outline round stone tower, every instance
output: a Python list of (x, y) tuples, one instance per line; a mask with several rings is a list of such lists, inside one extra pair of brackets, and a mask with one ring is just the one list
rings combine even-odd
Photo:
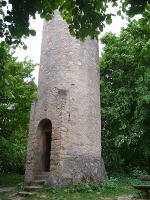
[(44, 23), (40, 65), (39, 73), (38, 94), (37, 100), (32, 103), (30, 118), (30, 126), (29, 133), (25, 179), (25, 183), (31, 183), (35, 178), (35, 176), (45, 173), (47, 174), (45, 184), (50, 185), (64, 185), (75, 184), (81, 181), (100, 181), (104, 179), (105, 173), (104, 164), (101, 155), (101, 120), (100, 111), (99, 64), (98, 45), (97, 41), (88, 39), (83, 43), (70, 35), (66, 22), (61, 17), (57, 10), (53, 20)]

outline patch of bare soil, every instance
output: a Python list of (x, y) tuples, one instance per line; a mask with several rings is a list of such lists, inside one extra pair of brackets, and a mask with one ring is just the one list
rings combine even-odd
[(14, 187), (0, 187), (0, 192), (10, 192), (14, 190)]
[(120, 198), (119, 196), (117, 200), (142, 200), (144, 199), (140, 199), (133, 196), (121, 196)]

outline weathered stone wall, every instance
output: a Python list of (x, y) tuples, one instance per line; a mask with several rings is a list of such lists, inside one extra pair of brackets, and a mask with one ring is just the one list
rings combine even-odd
[(26, 182), (32, 181), (34, 174), (41, 170), (37, 167), (39, 160), (38, 161), (40, 138), (40, 134), (37, 129), (39, 122), (44, 119), (49, 119), (52, 123), (52, 143), (51, 160), (50, 175), (47, 184), (54, 185), (59, 184), (63, 185), (72, 183), (76, 183), (82, 180), (94, 180), (98, 181), (104, 179), (105, 171), (103, 161), (101, 157), (101, 142), (100, 97), (99, 79), (98, 48), (97, 41), (88, 39), (83, 43), (76, 39), (70, 36), (66, 23), (61, 17), (57, 11), (53, 20), (44, 23), (39, 76), (38, 98), (37, 102), (32, 105), (30, 127), (28, 150), (27, 159), (26, 174), (25, 178)]

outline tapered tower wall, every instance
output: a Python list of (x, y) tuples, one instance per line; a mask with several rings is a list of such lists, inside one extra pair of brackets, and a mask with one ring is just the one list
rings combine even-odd
[(105, 174), (104, 164), (101, 155), (101, 122), (100, 109), (99, 64), (98, 45), (97, 41), (88, 39), (84, 42), (81, 42), (70, 35), (66, 22), (63, 21), (58, 11), (57, 11), (53, 20), (44, 23), (39, 75), (38, 92), (38, 97), (36, 102), (33, 102), (31, 111), (30, 122), (30, 127), (28, 145), (25, 181), (30, 183), (34, 178), (34, 174), (42, 172), (40, 155), (42, 150), (41, 134), (39, 126), (40, 122), (44, 119), (49, 119), (52, 124), (51, 154), (50, 161), (50, 168), (49, 177), (46, 182), (47, 185), (65, 185), (78, 183), (82, 180), (93, 181), (100, 181), (104, 178)]

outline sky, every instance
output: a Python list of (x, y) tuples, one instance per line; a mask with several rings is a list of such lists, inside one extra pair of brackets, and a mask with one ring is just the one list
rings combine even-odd
[(30, 27), (36, 31), (36, 36), (31, 36), (29, 37), (25, 40), (24, 41), (27, 46), (27, 50), (24, 50), (20, 48), (17, 48), (16, 53), (15, 51), (15, 56), (19, 58), (17, 59), (20, 61), (23, 61), (26, 56), (28, 60), (32, 60), (34, 64), (38, 63), (37, 64), (33, 73), (33, 75), (35, 78), (35, 83), (38, 84), (38, 79), (39, 65), (38, 65), (40, 62), (40, 55), (41, 47), (42, 35), (43, 19), (42, 20), (38, 14), (36, 17), (36, 20), (32, 19), (30, 19)]
[[(32, 60), (34, 64), (35, 63), (39, 64), (40, 62), (41, 45), (42, 35), (43, 19), (39, 18), (41, 17), (37, 15), (36, 18), (36, 20), (30, 19), (30, 27), (36, 31), (36, 36), (31, 36), (25, 40), (24, 41), (28, 48), (26, 49), (28, 50), (19, 49), (19, 47), (16, 51), (15, 56), (19, 58), (18, 59), (19, 61), (23, 61), (26, 57), (30, 60)], [(118, 35), (120, 33), (121, 27), (126, 27), (127, 25), (127, 20), (122, 20), (121, 17), (117, 16), (113, 16), (113, 21), (111, 25), (106, 25), (103, 32), (101, 33), (100, 38), (105, 33), (109, 31), (113, 31), (112, 32), (117, 34)], [(33, 75), (35, 78), (35, 83), (38, 84), (38, 77), (39, 65), (37, 65), (34, 70)], [(99, 51), (101, 55), (101, 52), (103, 47), (100, 43), (99, 45)]]

